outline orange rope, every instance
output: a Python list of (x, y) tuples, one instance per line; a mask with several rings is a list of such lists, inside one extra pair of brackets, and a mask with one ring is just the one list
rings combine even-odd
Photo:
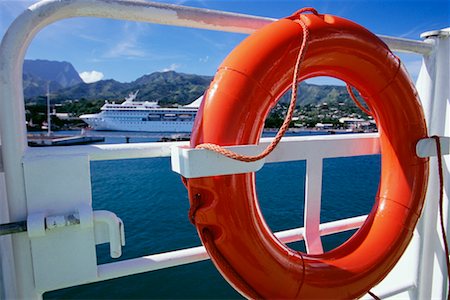
[[(443, 240), (444, 247), (446, 259), (447, 269), (447, 279), (450, 279), (450, 261), (449, 257), (450, 253), (448, 245), (444, 222), (444, 210), (443, 206), (444, 184), (443, 170), (442, 155), (440, 140), (439, 136), (434, 135), (430, 137), (436, 141), (437, 158), (438, 160), (439, 184), (439, 204), (440, 222), (441, 232)], [(448, 293), (447, 298), (450, 300), (450, 289), (446, 292)]]
[(288, 129), (294, 113), (298, 90), (298, 81), (300, 70), (300, 65), (303, 60), (308, 47), (309, 37), (309, 31), (305, 23), (301, 20), (300, 15), (305, 12), (311, 12), (316, 15), (318, 14), (316, 10), (308, 7), (299, 10), (293, 15), (299, 15), (298, 22), (301, 26), (303, 31), (303, 36), (301, 46), (296, 61), (292, 83), (292, 92), (291, 99), (287, 114), (283, 123), (275, 137), (265, 150), (259, 154), (254, 156), (250, 156), (238, 154), (221, 146), (215, 144), (207, 143), (200, 144), (196, 146), (196, 149), (205, 149), (219, 153), (232, 159), (247, 162), (253, 162), (262, 159), (271, 153), (276, 147)]
[(379, 300), (382, 298), (380, 298), (375, 294), (369, 290), (368, 293), (374, 300)]
[(355, 103), (358, 107), (359, 108), (365, 113), (370, 116), (372, 116), (372, 113), (362, 105), (353, 92), (352, 87), (347, 82), (346, 84), (347, 90), (351, 98)]

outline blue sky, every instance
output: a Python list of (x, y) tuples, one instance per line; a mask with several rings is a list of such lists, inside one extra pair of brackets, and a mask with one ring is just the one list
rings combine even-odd
[[(206, 75), (213, 75), (220, 63), (226, 56), (247, 35), (142, 23), (88, 18), (77, 18), (58, 22), (49, 26), (40, 32), (29, 47), (26, 58), (31, 59), (44, 59), (71, 62), (79, 73), (83, 73), (86, 80), (105, 79), (113, 79), (123, 82), (130, 82), (143, 75), (158, 71), (174, 70), (178, 72)], [(419, 40), (420, 33), (431, 30), (450, 27), (450, 0), (414, 1), (382, 1), (372, 0), (350, 1), (321, 1), (265, 0), (261, 1), (251, 0), (229, 0), (169, 1), (162, 2), (277, 18), (286, 16), (302, 7), (313, 6), (321, 13), (335, 14), (359, 23), (375, 33)], [(35, 2), (26, 0), (0, 0), (0, 36), (3, 36), (9, 25), (24, 9)], [(421, 58), (414, 55), (400, 55), (413, 78), (417, 77)], [(317, 83), (329, 81), (318, 79)]]

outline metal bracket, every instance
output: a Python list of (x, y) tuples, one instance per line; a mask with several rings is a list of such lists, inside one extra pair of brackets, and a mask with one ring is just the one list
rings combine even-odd
[(122, 220), (113, 213), (105, 210), (98, 211), (94, 211), (94, 218), (95, 240), (96, 244), (110, 243), (110, 256), (113, 258), (117, 258), (121, 256), (122, 252), (121, 246), (125, 246), (125, 239), (124, 226)]
[[(435, 139), (431, 138), (425, 138), (420, 140), (419, 140), (416, 146), (416, 152), (419, 157), (423, 158), (437, 156), (437, 152), (436, 143)], [(442, 155), (446, 155), (450, 154), (450, 137), (440, 137), (441, 153)]]
[(88, 207), (80, 206), (78, 210), (75, 212), (47, 216), (43, 213), (37, 213), (31, 214), (27, 217), (26, 226), (26, 230), (30, 238), (42, 237), (46, 235), (47, 232), (61, 228), (66, 227), (78, 225), (82, 228), (87, 228), (93, 226), (93, 215), (92, 210)]
[[(242, 173), (255, 172), (262, 168), (265, 162), (265, 158), (254, 162), (243, 162), (232, 159), (206, 149), (196, 149), (174, 146), (171, 149), (172, 153), (171, 158), (172, 170), (186, 178), (195, 178), (208, 176), (236, 174)], [(259, 145), (249, 145), (245, 146), (237, 146), (225, 147), (228, 149), (239, 154), (248, 155), (256, 155), (264, 150), (263, 146)]]
[(80, 208), (78, 212), (61, 215), (46, 216), (42, 213), (36, 213), (28, 216), (27, 221), (18, 222), (0, 225), (0, 235), (27, 231), (30, 238), (45, 237), (46, 233), (50, 231), (65, 227), (78, 225), (82, 228), (94, 225), (95, 235), (95, 240), (96, 244), (110, 243), (110, 254), (112, 258), (118, 258), (122, 255), (121, 246), (125, 246), (125, 239), (124, 226), (122, 220), (113, 213), (105, 210), (91, 212), (89, 209)]
[(428, 31), (421, 34), (420, 37), (426, 39), (426, 38), (435, 37), (446, 37), (450, 36), (450, 27), (442, 29), (438, 30), (436, 30)]

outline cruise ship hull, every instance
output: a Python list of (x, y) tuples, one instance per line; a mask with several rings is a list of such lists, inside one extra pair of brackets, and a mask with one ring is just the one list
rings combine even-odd
[(128, 96), (123, 103), (119, 104), (111, 103), (106, 102), (101, 109), (101, 112), (96, 114), (86, 114), (79, 117), (94, 130), (113, 131), (161, 132), (169, 132), (184, 133), (191, 132), (196, 114), (199, 106), (202, 100), (202, 96), (188, 105), (178, 107), (164, 108), (160, 107), (156, 102), (142, 102), (134, 101), (138, 91)]
[(148, 121), (126, 121), (112, 120), (100, 117), (96, 115), (85, 115), (89, 117), (83, 117), (83, 121), (87, 123), (89, 127), (95, 130), (104, 131), (123, 131), (146, 132), (171, 132), (184, 133), (191, 132), (193, 125), (193, 121)]

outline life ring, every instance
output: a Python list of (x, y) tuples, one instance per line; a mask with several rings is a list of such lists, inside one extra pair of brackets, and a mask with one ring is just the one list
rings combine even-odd
[[(279, 241), (267, 227), (258, 206), (253, 173), (188, 179), (189, 198), (192, 206), (196, 202), (195, 222), (199, 235), (214, 263), (225, 278), (243, 295), (250, 298), (319, 298), (346, 299), (361, 297), (385, 277), (398, 261), (410, 241), (424, 202), (428, 172), (428, 160), (417, 156), (415, 150), (416, 141), (427, 136), (426, 124), (416, 90), (399, 60), (381, 40), (364, 28), (352, 22), (335, 16), (309, 14), (300, 16), (309, 29), (310, 43), (301, 66), (300, 81), (317, 76), (331, 76), (349, 83), (362, 93), (377, 123), (380, 136), (381, 156), (381, 178), (374, 206), (363, 226), (346, 242), (337, 248), (319, 255), (300, 254)], [(225, 60), (219, 68), (205, 96), (194, 125), (191, 140), (192, 147), (202, 143), (214, 143), (222, 146), (256, 144), (262, 132), (265, 118), (280, 96), (290, 87), (293, 68), (300, 44), (302, 28), (296, 21), (298, 15), (277, 21), (261, 29), (244, 40)]]

